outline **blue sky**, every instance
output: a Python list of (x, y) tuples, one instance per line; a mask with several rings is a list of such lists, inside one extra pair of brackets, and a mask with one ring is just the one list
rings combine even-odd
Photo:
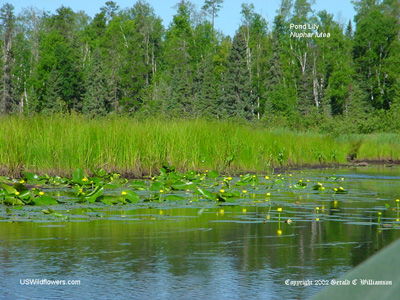
[[(280, 0), (254, 0), (250, 1), (242, 0), (225, 0), (223, 6), (215, 23), (215, 27), (221, 30), (226, 34), (233, 36), (238, 27), (241, 22), (240, 12), (242, 3), (254, 3), (256, 12), (261, 14), (265, 18), (269, 24), (272, 24), (273, 19), (276, 14), (276, 10), (279, 8)], [(71, 8), (75, 11), (82, 10), (92, 17), (97, 13), (107, 0), (15, 0), (4, 0), (14, 5), (16, 14), (20, 12), (22, 8), (26, 8), (31, 6), (54, 13), (56, 9), (63, 5)], [(317, 11), (326, 10), (335, 16), (335, 20), (347, 25), (348, 21), (353, 19), (355, 12), (350, 0), (316, 0), (313, 9)], [(147, 0), (153, 7), (157, 15), (161, 17), (164, 23), (165, 27), (167, 27), (176, 11), (173, 7), (180, 1), (177, 0)], [(114, 0), (121, 8), (132, 7), (137, 0)], [(204, 0), (192, 0), (191, 2), (195, 4), (199, 10), (204, 3)]]

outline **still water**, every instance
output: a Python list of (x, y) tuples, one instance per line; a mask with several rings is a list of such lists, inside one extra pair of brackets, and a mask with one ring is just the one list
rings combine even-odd
[[(361, 169), (313, 170), (293, 173), (290, 180), (296, 183), (299, 179), (311, 181), (334, 174), (345, 179), (342, 184), (349, 194), (337, 195), (323, 195), (306, 190), (293, 191), (284, 185), (266, 201), (246, 201), (242, 203), (216, 205), (212, 203), (190, 204), (144, 204), (110, 208), (103, 206), (87, 208), (82, 204), (72, 209), (70, 213), (76, 216), (67, 221), (52, 219), (36, 219), (22, 218), (16, 221), (5, 219), (0, 223), (0, 295), (2, 299), (307, 299), (322, 288), (318, 286), (292, 286), (285, 284), (289, 280), (327, 280), (336, 279), (383, 247), (389, 244), (400, 236), (399, 215), (395, 200), (400, 198), (400, 167), (386, 168), (382, 166)], [(66, 285), (54, 285), (49, 282), (59, 280)], [(31, 279), (38, 281), (42, 285), (32, 284)], [(277, 207), (282, 207), (282, 214), (277, 213)], [(286, 223), (288, 219), (292, 221), (290, 225)]]

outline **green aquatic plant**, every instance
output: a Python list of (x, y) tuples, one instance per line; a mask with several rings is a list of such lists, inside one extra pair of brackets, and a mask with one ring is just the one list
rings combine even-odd
[[(78, 166), (91, 175), (102, 178), (101, 172), (94, 174), (98, 169), (106, 173), (117, 172), (135, 177), (154, 176), (166, 162), (180, 170), (195, 170), (203, 174), (205, 170), (216, 170), (220, 173), (246, 172), (259, 173), (271, 172), (273, 168), (280, 166), (303, 165), (318, 165), (322, 160), (326, 163), (346, 163), (346, 157), (350, 154), (358, 159), (400, 159), (400, 148), (398, 134), (382, 134), (334, 137), (313, 132), (299, 132), (286, 129), (270, 129), (225, 121), (193, 120), (160, 120), (156, 119), (140, 120), (126, 117), (95, 119), (89, 119), (79, 115), (52, 115), (46, 117), (38, 115), (26, 117), (3, 116), (0, 126), (0, 165), (5, 173), (19, 178), (23, 171), (42, 174), (49, 174), (50, 180), (54, 179), (51, 175), (56, 174), (63, 178), (69, 176)], [(362, 144), (353, 152), (351, 144), (356, 140), (361, 140)], [(316, 155), (309, 149), (317, 149), (322, 155)]]
[[(41, 212), (53, 220), (67, 220), (66, 215), (74, 218), (73, 215), (52, 213), (55, 208), (63, 210), (66, 206), (96, 208), (107, 210), (107, 206), (130, 206), (136, 209), (147, 206), (159, 208), (180, 206), (223, 209), (227, 211), (227, 207), (231, 208), (243, 206), (256, 208), (256, 214), (247, 214), (246, 219), (252, 216), (255, 222), (260, 220), (264, 223), (270, 222), (272, 209), (274, 206), (277, 212), (278, 230), (282, 228), (282, 221), (288, 225), (299, 220), (300, 212), (304, 213), (304, 222), (320, 221), (325, 213), (324, 204), (329, 201), (329, 219), (339, 213), (345, 212), (352, 201), (346, 201), (348, 190), (341, 190), (339, 184), (342, 180), (338, 176), (309, 177), (289, 174), (281, 174), (265, 176), (250, 174), (234, 177), (220, 174), (214, 170), (201, 172), (189, 171), (181, 172), (172, 166), (165, 166), (160, 172), (148, 179), (139, 179), (129, 180), (116, 173), (108, 173), (102, 172), (88, 174), (81, 169), (75, 170), (70, 178), (57, 176), (39, 176), (32, 173), (27, 175), (20, 179), (13, 179), (1, 178), (0, 193), (0, 201), (4, 206), (2, 217), (8, 219), (15, 218), (22, 215), (13, 212), (25, 205), (37, 206), (41, 208), (30, 207), (31, 211), (42, 208), (49, 213)], [(292, 211), (293, 215), (292, 219), (284, 217), (283, 211)], [(378, 223), (385, 229), (390, 228), (381, 222), (381, 214), (377, 215)], [(397, 223), (399, 218), (399, 202), (396, 198), (397, 212)], [(310, 205), (314, 205), (314, 214), (309, 214)], [(346, 220), (351, 223), (357, 217), (350, 217)], [(395, 210), (387, 205), (388, 213)], [(396, 230), (397, 224), (390, 227)], [(352, 186), (350, 181), (347, 186)], [(217, 214), (222, 216), (223, 212)]]
[(293, 188), (298, 189), (305, 189), (307, 186), (307, 184), (302, 181), (304, 180), (300, 179), (297, 183), (293, 185)]
[(281, 216), (282, 208), (280, 207), (277, 208), (278, 214), (278, 221), (280, 225), (281, 220)]
[[(109, 173), (100, 168), (89, 174), (82, 168), (75, 169), (70, 178), (57, 176), (40, 176), (33, 173), (26, 173), (24, 177), (18, 180), (3, 179), (0, 189), (0, 203), (9, 206), (17, 207), (25, 205), (43, 206), (49, 208), (58, 204), (65, 205), (69, 203), (91, 204), (101, 204), (109, 206), (122, 205), (142, 205), (146, 203), (173, 205), (180, 203), (187, 205), (208, 203), (215, 206), (229, 205), (233, 206), (243, 204), (259, 206), (269, 206), (265, 221), (269, 219), (272, 206), (278, 205), (278, 227), (280, 231), (282, 219), (283, 203), (282, 194), (287, 199), (294, 196), (298, 199), (305, 195), (309, 196), (312, 189), (321, 192), (325, 190), (325, 184), (328, 189), (334, 188), (334, 195), (347, 193), (346, 190), (332, 186), (337, 184), (338, 179), (335, 175), (324, 178), (315, 184), (301, 178), (293, 181), (293, 174), (282, 174), (262, 176), (249, 173), (236, 177), (221, 174), (215, 170), (206, 170), (202, 172), (191, 171), (181, 172), (176, 167), (164, 164), (157, 174), (146, 180), (129, 180), (114, 172)], [(315, 220), (319, 220), (321, 210), (317, 206)], [(272, 192), (277, 202), (272, 203)], [(322, 193), (321, 197), (328, 196), (328, 193)], [(288, 219), (285, 223), (290, 224), (292, 220)], [(303, 205), (298, 200), (295, 205)]]
[(378, 218), (377, 223), (381, 224), (379, 223), (381, 223), (381, 218), (382, 212), (378, 212)]
[(3, 204), (8, 205), (16, 206), (21, 205), (36, 205), (40, 206), (49, 205), (55, 205), (59, 203), (55, 198), (45, 195), (45, 193), (35, 188), (33, 188), (30, 190), (26, 187), (25, 182), (21, 183), (22, 179), (20, 182), (16, 183), (12, 186), (7, 185), (5, 184), (1, 184), (0, 194), (0, 198)]
[(340, 186), (339, 188), (334, 188), (333, 190), (335, 195), (336, 194), (346, 194), (348, 193), (344, 188)]
[(313, 185), (313, 190), (322, 191), (326, 190), (325, 189), (325, 188), (322, 183), (318, 182), (317, 184)]

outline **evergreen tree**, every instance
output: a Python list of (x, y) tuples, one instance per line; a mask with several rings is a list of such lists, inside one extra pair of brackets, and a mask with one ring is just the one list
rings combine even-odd
[(194, 106), (192, 90), (192, 84), (191, 80), (192, 76), (190, 70), (188, 66), (183, 66), (184, 70), (178, 67), (177, 66), (172, 74), (172, 80), (170, 85), (171, 91), (170, 98), (166, 100), (166, 107), (168, 115), (176, 117), (180, 117), (189, 116), (193, 114)]
[[(400, 2), (396, 0), (355, 0), (355, 27), (350, 21), (345, 29), (325, 11), (314, 14), (311, 0), (282, 0), (270, 33), (266, 22), (252, 4), (242, 4), (242, 22), (233, 40), (213, 27), (224, 0), (205, 0), (200, 14), (189, 0), (178, 1), (176, 13), (168, 29), (164, 31), (161, 19), (155, 15), (153, 8), (144, 0), (137, 0), (132, 8), (120, 9), (114, 1), (107, 1), (93, 20), (82, 11), (76, 12), (62, 5), (54, 14), (40, 12), (33, 8), (24, 10), (15, 18), (12, 5), (6, 3), (0, 10), (0, 27), (1, 43), (0, 66), (0, 114), (16, 112), (41, 112), (45, 113), (81, 111), (89, 115), (103, 115), (110, 112), (136, 114), (160, 114), (177, 116), (228, 117), (250, 120), (264, 116), (282, 115), (289, 120), (300, 120), (299, 116), (311, 115), (303, 120), (321, 119), (314, 112), (324, 113), (326, 117), (344, 120), (349, 124), (360, 123), (349, 131), (368, 132), (385, 126), (386, 119), (399, 117), (400, 107)], [(329, 38), (298, 38), (291, 35), (290, 24), (319, 24), (318, 32), (331, 33)], [(373, 122), (367, 119), (374, 113)]]
[(215, 74), (212, 59), (210, 55), (204, 59), (202, 63), (198, 73), (198, 89), (196, 97), (195, 109), (196, 115), (204, 117), (216, 117), (217, 113), (217, 97), (216, 90), (217, 90)]
[(171, 92), (171, 98), (166, 100), (166, 108), (171, 110), (171, 115), (184, 115), (191, 114), (194, 108), (193, 97), (193, 75), (197, 69), (194, 58), (196, 51), (193, 27), (191, 23), (191, 16), (190, 5), (185, 1), (178, 3), (178, 10), (176, 15), (174, 15), (172, 23), (166, 33), (166, 37), (164, 45), (163, 67), (165, 76), (163, 78), (167, 80), (167, 84), (170, 88)]
[(313, 106), (313, 100), (314, 102), (312, 84), (313, 86), (313, 76), (311, 72), (311, 68), (308, 64), (308, 62), (304, 62), (306, 63), (304, 72), (300, 76), (298, 80), (297, 97), (298, 101), (297, 102), (298, 110), (301, 115), (307, 115), (313, 112)]
[(83, 113), (91, 117), (96, 116), (103, 116), (107, 114), (110, 110), (110, 102), (107, 96), (106, 80), (103, 69), (102, 62), (101, 52), (97, 49), (95, 49), (88, 70), (86, 78), (86, 83), (85, 85), (86, 91), (83, 104)]
[(46, 83), (46, 89), (43, 96), (43, 100), (42, 105), (41, 112), (45, 114), (62, 113), (67, 112), (67, 105), (65, 101), (61, 98), (62, 92), (62, 79), (57, 69), (53, 69), (48, 76)]
[(353, 28), (351, 20), (349, 20), (349, 22), (346, 28), (345, 36), (349, 39), (351, 39), (353, 36)]
[(211, 21), (213, 31), (214, 29), (215, 18), (218, 17), (218, 11), (222, 8), (223, 0), (205, 0), (205, 3), (202, 8), (203, 10), (204, 11), (211, 16)]
[(297, 83), (296, 83), (298, 71), (296, 60), (293, 56), (292, 40), (289, 34), (289, 24), (292, 18), (293, 0), (282, 0), (280, 7), (274, 20), (273, 30), (271, 38), (272, 50), (268, 62), (266, 74), (267, 76), (265, 85), (266, 89), (265, 96), (266, 97), (265, 110), (265, 115), (275, 114), (288, 116), (292, 115), (296, 108)]
[(249, 71), (247, 63), (246, 42), (241, 30), (238, 31), (233, 40), (231, 51), (227, 59), (227, 65), (226, 74), (224, 74), (223, 83), (223, 92), (222, 103), (218, 106), (221, 110), (221, 117), (233, 117), (250, 120), (254, 117), (253, 113), (254, 109), (254, 97), (252, 93), (252, 88)]
[(2, 39), (1, 49), (2, 53), (2, 59), (1, 64), (2, 68), (0, 91), (1, 89), (0, 104), (0, 113), (10, 113), (14, 107), (15, 96), (14, 93), (14, 88), (12, 80), (12, 76), (14, 65), (14, 46), (13, 48), (14, 37), (15, 23), (14, 8), (11, 4), (7, 3), (2, 6), (0, 10), (1, 31)]
[(284, 115), (289, 115), (294, 112), (295, 106), (295, 98), (290, 93), (291, 90), (286, 81), (283, 73), (278, 42), (277, 33), (275, 31), (275, 36), (273, 42), (273, 48), (271, 56), (268, 62), (268, 67), (265, 90), (266, 88), (265, 95), (266, 101), (263, 108), (265, 115), (277, 114)]
[(101, 8), (101, 12), (106, 18), (108, 24), (114, 17), (116, 17), (120, 9), (116, 2), (112, 1), (107, 1), (103, 7)]

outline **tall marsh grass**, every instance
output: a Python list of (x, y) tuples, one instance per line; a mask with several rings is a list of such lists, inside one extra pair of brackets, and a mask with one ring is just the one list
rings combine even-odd
[(47, 117), (28, 117), (6, 116), (0, 117), (0, 168), (2, 172), (16, 176), (25, 171), (64, 175), (70, 175), (76, 167), (82, 167), (89, 172), (98, 168), (102, 168), (108, 171), (117, 171), (130, 176), (152, 175), (164, 164), (174, 165), (181, 170), (193, 169), (199, 171), (215, 169), (225, 173), (247, 172), (265, 173), (276, 167), (345, 163), (353, 142), (357, 139), (362, 141), (357, 154), (357, 158), (370, 159), (400, 159), (400, 140), (398, 135), (379, 135), (335, 138), (317, 133), (295, 132), (284, 129), (267, 129), (225, 121), (187, 120), (162, 120), (152, 119), (141, 121), (125, 117), (113, 117), (89, 120), (79, 115), (65, 116), (54, 115)]

